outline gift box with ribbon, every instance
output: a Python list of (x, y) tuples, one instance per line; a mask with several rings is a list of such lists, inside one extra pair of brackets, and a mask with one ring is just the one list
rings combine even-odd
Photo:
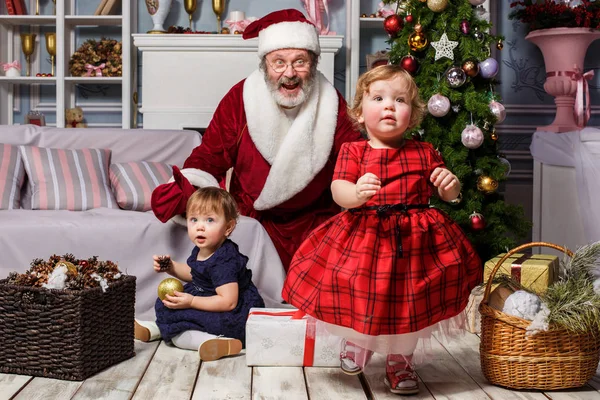
[[(544, 254), (520, 254), (516, 253), (509, 257), (500, 267), (496, 275), (502, 274), (509, 275), (523, 286), (538, 293), (544, 292), (548, 286), (555, 282), (558, 277), (559, 260), (557, 256)], [(484, 281), (487, 281), (493, 269), (497, 263), (505, 254), (501, 254), (496, 257), (486, 262), (484, 269)]]
[(342, 338), (327, 333), (324, 323), (295, 309), (251, 308), (246, 326), (246, 360), (248, 366), (302, 366), (325, 367), (339, 367), (340, 363), (339, 359)]

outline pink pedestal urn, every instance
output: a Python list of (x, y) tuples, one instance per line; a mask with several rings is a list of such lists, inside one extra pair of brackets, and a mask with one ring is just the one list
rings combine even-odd
[(547, 93), (555, 97), (556, 111), (555, 119), (551, 125), (537, 128), (540, 130), (560, 133), (577, 130), (583, 128), (576, 121), (574, 114), (574, 107), (578, 83), (577, 78), (582, 79), (584, 59), (588, 48), (591, 43), (600, 37), (600, 31), (587, 28), (553, 28), (532, 31), (525, 38), (539, 47), (543, 55), (546, 71), (546, 80), (543, 87)]

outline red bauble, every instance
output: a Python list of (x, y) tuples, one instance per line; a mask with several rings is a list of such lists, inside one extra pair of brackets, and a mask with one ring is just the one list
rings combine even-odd
[(462, 33), (466, 35), (467, 34), (470, 32), (470, 25), (468, 20), (462, 20), (460, 23), (460, 29)]
[(383, 23), (384, 28), (387, 33), (391, 36), (396, 36), (399, 31), (403, 28), (404, 23), (402, 19), (397, 14), (393, 14), (387, 17), (386, 17)]
[(400, 62), (400, 66), (403, 68), (412, 75), (413, 75), (417, 72), (418, 68), (418, 63), (416, 59), (416, 58), (411, 55), (407, 55), (402, 58)]
[(474, 231), (480, 231), (486, 228), (486, 224), (485, 220), (482, 214), (475, 212), (474, 212), (469, 216), (470, 220), (471, 229)]
[(408, 14), (405, 18), (405, 21), (408, 23), (412, 23), (413, 21), (413, 16), (409, 14), (409, 16)]

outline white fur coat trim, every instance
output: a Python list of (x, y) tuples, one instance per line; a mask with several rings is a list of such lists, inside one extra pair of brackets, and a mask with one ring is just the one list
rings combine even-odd
[(325, 165), (332, 149), (337, 124), (338, 104), (338, 95), (334, 88), (320, 72), (318, 72), (313, 91), (305, 103), (301, 105), (297, 116), (285, 135), (282, 135), (283, 127), (287, 127), (287, 117), (274, 100), (267, 86), (262, 71), (257, 70), (248, 77), (244, 84), (243, 98), (249, 133), (259, 152), (271, 165), (271, 169), (261, 193), (254, 203), (254, 209), (259, 210), (269, 209), (288, 200), (303, 190), (322, 169)]
[[(206, 172), (199, 169), (191, 168), (185, 168), (181, 170), (182, 175), (194, 186), (199, 188), (212, 186), (219, 187), (219, 183), (214, 176)], [(171, 220), (181, 225), (187, 226), (187, 222), (182, 216), (178, 214), (171, 218)], [(171, 177), (168, 182), (173, 182), (175, 178)]]

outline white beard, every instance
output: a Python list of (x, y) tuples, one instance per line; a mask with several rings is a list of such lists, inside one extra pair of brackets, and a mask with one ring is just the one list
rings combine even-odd
[(280, 106), (287, 108), (293, 108), (304, 103), (310, 96), (314, 87), (314, 75), (312, 74), (302, 81), (302, 86), (300, 89), (299, 93), (294, 96), (289, 96), (279, 91), (280, 83), (284, 78), (282, 78), (275, 83), (270, 80), (265, 75), (265, 80), (267, 83), (268, 88), (272, 95), (276, 103)]

